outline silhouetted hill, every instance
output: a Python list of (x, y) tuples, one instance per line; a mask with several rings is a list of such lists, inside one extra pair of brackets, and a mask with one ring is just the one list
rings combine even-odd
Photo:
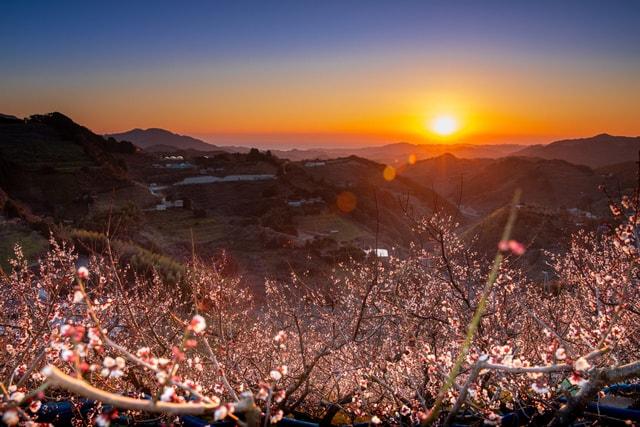
[(508, 203), (518, 187), (523, 191), (523, 203), (534, 204), (553, 209), (568, 208), (576, 208), (595, 213), (604, 213), (605, 206), (599, 202), (604, 196), (597, 187), (606, 181), (603, 173), (597, 172), (586, 166), (572, 164), (566, 161), (524, 157), (507, 157), (500, 159), (460, 159), (450, 154), (418, 162), (414, 165), (409, 165), (401, 170), (401, 174), (428, 188), (432, 188), (455, 203), (459, 203), (470, 212), (482, 216)]
[(592, 167), (599, 167), (638, 159), (638, 153), (640, 149), (640, 137), (613, 136), (605, 133), (593, 137), (558, 141), (545, 145), (533, 145), (513, 154), (519, 156), (538, 157), (546, 159), (560, 159), (573, 163), (586, 165)]
[(472, 159), (467, 159), (459, 158), (449, 153), (435, 157), (418, 161), (413, 165), (408, 164), (399, 169), (400, 175), (408, 177), (426, 187), (431, 188), (443, 195), (452, 196), (457, 190), (458, 192), (462, 184), (464, 188), (464, 180), (488, 165), (495, 163), (495, 159), (484, 158)]
[(37, 213), (56, 216), (60, 218), (72, 219), (86, 210), (86, 204), (92, 193), (118, 188), (129, 184), (126, 172), (126, 165), (115, 157), (119, 154), (127, 153), (134, 154), (137, 149), (133, 144), (99, 136), (60, 113), (52, 113), (43, 115), (35, 115), (23, 120), (0, 120), (0, 187), (12, 198), (26, 203)]
[(154, 146), (161, 146), (161, 151), (165, 151), (169, 147), (179, 150), (219, 151), (221, 148), (203, 141), (189, 136), (176, 134), (164, 129), (157, 128), (141, 129), (138, 128), (125, 132), (106, 135), (121, 141), (129, 141), (146, 150), (154, 150)]
[[(380, 227), (387, 235), (392, 230), (396, 231), (397, 241), (411, 239), (413, 224), (407, 219), (407, 214), (416, 217), (432, 215), (435, 211), (440, 211), (450, 215), (455, 215), (459, 212), (451, 203), (430, 188), (426, 188), (405, 177), (397, 175), (392, 179), (385, 179), (383, 173), (385, 165), (366, 159), (355, 156), (322, 161), (320, 166), (302, 168), (305, 174), (310, 175), (318, 184), (334, 188), (334, 194), (343, 191), (349, 191), (356, 196), (358, 209), (353, 212), (352, 216), (367, 225), (373, 231), (376, 227), (376, 221), (380, 221)], [(299, 165), (308, 164), (303, 162)]]
[(20, 121), (20, 119), (12, 115), (9, 115), (0, 113), (0, 122), (11, 122)]

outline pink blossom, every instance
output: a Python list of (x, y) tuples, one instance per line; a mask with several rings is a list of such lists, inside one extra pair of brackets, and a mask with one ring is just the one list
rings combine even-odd
[(269, 392), (269, 388), (268, 385), (262, 384), (256, 394), (256, 398), (262, 400), (266, 400), (268, 396)]
[(507, 241), (503, 240), (498, 243), (498, 249), (503, 252), (510, 251), (516, 255), (520, 256), (524, 254), (526, 250), (525, 246), (521, 243), (515, 240), (509, 240)]
[(126, 364), (124, 358), (118, 356), (115, 359), (111, 357), (107, 356), (103, 361), (103, 365), (104, 367), (101, 372), (101, 375), (105, 377), (116, 378), (120, 378), (123, 374), (123, 370)]
[(485, 424), (494, 425), (499, 425), (501, 422), (502, 417), (499, 415), (493, 412), (489, 412), (489, 413), (485, 422)]
[(273, 397), (275, 402), (278, 403), (282, 402), (285, 399), (286, 395), (286, 391), (283, 389), (280, 390), (274, 393)]
[(41, 407), (41, 401), (37, 400), (33, 401), (29, 404), (29, 410), (33, 413), (35, 413), (39, 411)]
[(516, 255), (520, 256), (524, 254), (526, 250), (524, 245), (521, 243), (515, 240), (509, 240), (508, 245), (510, 250)]
[(580, 373), (576, 372), (574, 372), (570, 375), (569, 380), (569, 382), (573, 385), (575, 385), (581, 387), (585, 384), (586, 384), (587, 380), (582, 377)]

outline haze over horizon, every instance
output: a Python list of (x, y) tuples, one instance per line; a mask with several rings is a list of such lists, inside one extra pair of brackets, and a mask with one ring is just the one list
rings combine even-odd
[[(518, 3), (478, 2), (377, 2), (373, 5), (350, 2), (192, 2), (179, 7), (171, 2), (91, 4), (76, 1), (53, 5), (46, 2), (14, 2), (4, 5), (0, 23), (0, 38), (3, 43), (0, 112), (22, 116), (59, 110), (100, 134), (155, 127), (193, 136), (218, 145), (249, 145), (278, 148), (300, 148), (379, 145), (398, 142), (545, 143), (558, 139), (590, 136), (604, 132), (617, 135), (639, 136), (640, 62), (640, 3), (625, 0), (612, 3), (586, 1)], [(432, 124), (440, 118), (456, 120), (452, 129), (440, 131)]]

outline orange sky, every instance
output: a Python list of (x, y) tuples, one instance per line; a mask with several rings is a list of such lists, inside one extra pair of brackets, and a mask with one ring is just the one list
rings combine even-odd
[[(640, 135), (640, 58), (633, 12), (620, 9), (603, 16), (599, 3), (529, 5), (523, 4), (489, 10), (470, 3), (456, 9), (445, 3), (424, 4), (419, 2), (403, 9), (386, 2), (368, 15), (355, 8), (336, 14), (332, 7), (289, 5), (277, 14), (268, 8), (247, 16), (242, 8), (220, 15), (217, 26), (210, 22), (220, 10), (187, 9), (151, 14), (143, 6), (131, 12), (131, 21), (141, 20), (144, 32), (114, 23), (114, 10), (92, 10), (101, 6), (80, 4), (56, 18), (73, 24), (46, 19), (32, 22), (28, 10), (7, 11), (8, 53), (0, 58), (0, 65), (6, 72), (0, 80), (0, 112), (20, 116), (58, 110), (101, 134), (139, 128), (159, 127), (225, 144), (286, 145), (358, 145), (409, 142), (533, 143), (602, 133)], [(449, 138), (438, 138), (426, 126), (435, 116), (445, 114), (456, 117), (461, 130)]]
[(385, 143), (401, 140), (419, 143), (435, 139), (428, 129), (428, 122), (436, 115), (447, 114), (457, 117), (461, 130), (446, 141), (462, 140), (476, 142), (540, 142), (563, 136), (585, 136), (603, 132), (631, 135), (639, 134), (638, 101), (640, 97), (640, 80), (632, 71), (615, 65), (555, 58), (551, 66), (528, 62), (516, 57), (498, 62), (487, 56), (472, 57), (415, 58), (408, 54), (372, 61), (368, 58), (344, 57), (328, 70), (322, 58), (300, 62), (295, 60), (271, 61), (258, 67), (241, 69), (235, 65), (198, 64), (187, 71), (150, 69), (133, 73), (126, 71), (88, 77), (81, 87), (64, 79), (52, 86), (42, 86), (38, 92), (3, 107), (3, 111), (21, 114), (59, 110), (98, 132), (121, 131), (136, 127), (163, 127), (179, 133), (194, 134), (215, 141), (218, 133), (233, 142), (233, 133), (241, 140), (251, 140), (251, 136), (285, 134), (294, 139), (297, 133), (311, 142), (325, 143), (333, 136), (339, 144)]

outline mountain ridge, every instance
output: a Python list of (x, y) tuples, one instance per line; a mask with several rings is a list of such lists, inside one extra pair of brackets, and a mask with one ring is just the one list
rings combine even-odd
[(576, 164), (580, 164), (596, 168), (636, 159), (640, 150), (640, 136), (617, 136), (606, 133), (603, 133), (590, 137), (558, 140), (545, 145), (533, 145), (525, 148), (512, 155), (519, 156), (564, 160)]
[(118, 133), (106, 134), (105, 137), (111, 137), (120, 141), (129, 141), (146, 150), (156, 145), (174, 147), (180, 150), (187, 150), (189, 149), (203, 151), (213, 151), (220, 150), (220, 147), (190, 136), (178, 134), (162, 128), (149, 128), (145, 129), (139, 128), (135, 128), (128, 131)]

